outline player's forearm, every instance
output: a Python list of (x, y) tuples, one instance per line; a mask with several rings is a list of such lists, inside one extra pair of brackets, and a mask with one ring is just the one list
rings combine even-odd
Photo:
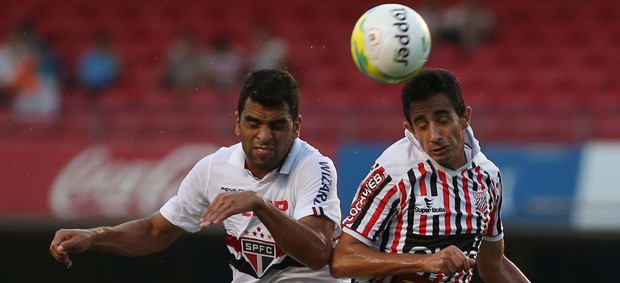
[(337, 278), (379, 278), (392, 275), (408, 274), (417, 272), (424, 271), (424, 257), (427, 255), (407, 254), (389, 254), (376, 251), (362, 245), (359, 245), (349, 250), (342, 249), (337, 247), (333, 254), (330, 266), (330, 270), (332, 275)]
[(327, 237), (315, 229), (282, 213), (265, 200), (255, 211), (257, 216), (270, 232), (278, 246), (291, 256), (311, 269), (319, 269), (326, 265), (329, 261), (333, 249), (331, 236)]
[(172, 241), (153, 232), (152, 225), (149, 219), (141, 219), (124, 223), (114, 227), (102, 227), (91, 229), (92, 233), (92, 243), (90, 249), (96, 251), (107, 252), (127, 256), (140, 256), (152, 254), (160, 251), (169, 246)]
[(497, 270), (493, 271), (479, 269), (480, 275), (486, 283), (497, 283), (501, 282), (518, 283), (530, 283), (529, 279), (524, 275), (518, 267), (507, 258), (503, 257), (501, 261), (497, 265)]

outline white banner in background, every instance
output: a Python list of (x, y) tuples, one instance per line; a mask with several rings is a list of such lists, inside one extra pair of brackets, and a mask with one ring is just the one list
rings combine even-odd
[(68, 220), (114, 218), (130, 218), (147, 216), (157, 211), (166, 200), (175, 194), (181, 181), (187, 173), (199, 159), (215, 151), (217, 148), (211, 145), (186, 145), (179, 147), (163, 158), (157, 159), (114, 159), (110, 149), (104, 145), (97, 145), (88, 148), (77, 155), (61, 170), (52, 187), (49, 198), (51, 210), (55, 217)]
[(582, 230), (620, 230), (620, 144), (617, 142), (597, 142), (588, 144), (583, 147), (582, 156), (575, 199), (575, 211), (573, 212), (572, 223), (573, 227)]

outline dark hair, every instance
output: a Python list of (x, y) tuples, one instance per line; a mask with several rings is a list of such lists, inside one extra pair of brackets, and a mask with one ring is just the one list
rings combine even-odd
[(411, 123), (410, 111), (412, 104), (418, 101), (425, 100), (435, 95), (442, 93), (446, 95), (449, 99), (450, 103), (459, 117), (463, 117), (466, 107), (461, 92), (458, 80), (450, 71), (443, 69), (428, 68), (421, 71), (404, 85), (401, 98), (404, 114), (408, 122)]
[(240, 94), (238, 104), (238, 113), (241, 114), (244, 108), (247, 98), (265, 107), (270, 108), (286, 105), (288, 105), (290, 114), (293, 120), (297, 118), (299, 110), (299, 89), (297, 83), (290, 73), (284, 70), (274, 69), (260, 69), (262, 70), (250, 71), (246, 76)]

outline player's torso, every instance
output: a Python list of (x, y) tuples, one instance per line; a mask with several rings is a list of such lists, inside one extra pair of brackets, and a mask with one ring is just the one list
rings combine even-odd
[(407, 171), (406, 176), (398, 181), (394, 189), (396, 193), (404, 196), (394, 209), (393, 217), (389, 218), (387, 223), (375, 223), (375, 225), (388, 225), (381, 235), (373, 235), (381, 239), (375, 242), (380, 250), (398, 253), (431, 253), (454, 243), (467, 253), (476, 253), (483, 235), (486, 234), (492, 216), (491, 211), (496, 204), (494, 194), (495, 183), (490, 175), (480, 167), (474, 164), (460, 171), (445, 171), (435, 166), (430, 162), (426, 161), (418, 163)]

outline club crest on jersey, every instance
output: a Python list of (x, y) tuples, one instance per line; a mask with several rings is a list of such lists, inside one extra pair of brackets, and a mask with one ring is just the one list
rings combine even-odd
[(276, 256), (276, 245), (273, 243), (260, 241), (253, 239), (241, 238), (242, 254), (249, 264), (250, 263), (259, 279), (267, 270), (271, 263), (275, 260)]
[(473, 197), (474, 195), (474, 200), (476, 211), (483, 213), (487, 210), (488, 206), (488, 195), (486, 189), (485, 191), (475, 192), (474, 191)]

